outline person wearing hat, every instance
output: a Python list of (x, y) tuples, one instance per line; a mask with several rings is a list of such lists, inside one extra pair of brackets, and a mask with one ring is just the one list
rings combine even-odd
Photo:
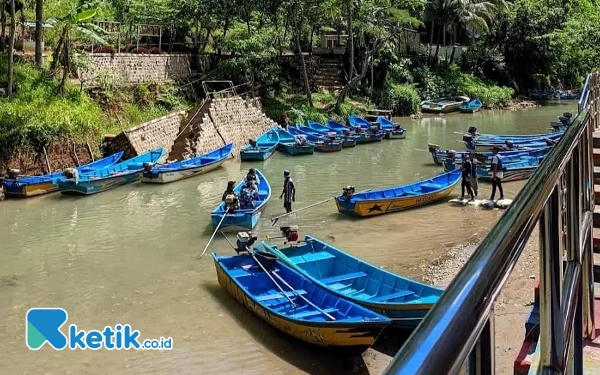
[(284, 208), (286, 209), (286, 213), (292, 212), (292, 204), (295, 200), (295, 186), (291, 178), (290, 170), (284, 170), (284, 179), (283, 190), (279, 198), (280, 199), (284, 198)]
[(258, 177), (254, 168), (250, 168), (245, 178), (245, 182), (251, 181), (252, 182), (255, 189), (256, 190), (258, 190), (258, 187), (260, 183), (260, 181)]
[(223, 193), (222, 197), (222, 201), (225, 202), (226, 210), (231, 213), (237, 209), (239, 204), (237, 195), (236, 194), (234, 190), (236, 181), (229, 181), (227, 185), (227, 190)]
[(492, 180), (492, 192), (490, 200), (494, 201), (496, 190), (498, 188), (500, 195), (500, 200), (504, 199), (502, 186), (501, 181), (503, 177), (503, 167), (501, 158), (498, 154), (499, 150), (499, 146), (494, 146), (492, 151), (493, 155), (491, 164)]

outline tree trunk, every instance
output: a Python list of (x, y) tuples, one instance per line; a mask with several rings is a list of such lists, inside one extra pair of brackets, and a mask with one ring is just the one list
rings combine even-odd
[(7, 93), (10, 97), (13, 93), (14, 59), (14, 53), (15, 31), (16, 27), (15, 10), (15, 0), (10, 0), (10, 11), (11, 23), (9, 40), (8, 53), (8, 66), (7, 89)]
[[(349, 83), (352, 79), (354, 68), (354, 46), (353, 39), (352, 16), (352, 4), (353, 0), (346, 0), (347, 10), (348, 34), (348, 41), (350, 56), (350, 66), (349, 73), (347, 79)], [(337, 104), (336, 107), (337, 109)]]
[(63, 48), (65, 44), (65, 40), (67, 31), (67, 27), (63, 25), (63, 31), (62, 29), (61, 35), (53, 53), (51, 67), (50, 65), (50, 70), (54, 72), (54, 71), (59, 65), (62, 53), (62, 48)]
[(63, 69), (61, 82), (59, 88), (61, 95), (64, 95), (64, 90), (66, 85), (66, 81), (68, 77), (70, 70), (71, 63), (70, 62), (70, 48), (68, 28), (65, 36), (62, 61)]
[(1, 29), (0, 36), (0, 51), (4, 51), (6, 47), (5, 44), (5, 39), (6, 33), (5, 35), (6, 19), (6, 13), (5, 11), (7, 3), (7, 0), (2, 0), (2, 8), (0, 11), (0, 24)]
[(341, 105), (344, 101), (351, 87), (357, 82), (363, 79), (366, 75), (369, 67), (370, 67), (373, 55), (377, 49), (375, 45), (372, 51), (367, 52), (367, 55), (360, 74), (355, 77), (344, 86), (339, 95), (336, 103), (335, 110), (339, 115)]
[(436, 45), (436, 50), (434, 58), (434, 62), (436, 66), (438, 62), (438, 56), (439, 52), (440, 42), (441, 37), (440, 32), (442, 32), (443, 27), (439, 27), (441, 28), (438, 31), (438, 37)]
[(431, 22), (431, 27), (428, 52), (428, 53), (427, 59), (428, 65), (431, 60), (431, 55), (433, 43), (434, 30), (435, 22), (433, 18)]
[(43, 55), (42, 57), (43, 51), (42, 45), (43, 39), (43, 30), (42, 26), (43, 18), (43, 0), (36, 0), (36, 4), (35, 15), (36, 19), (35, 40), (35, 61), (36, 65), (41, 69), (43, 61)]
[(23, 4), (21, 10), (20, 14), (21, 30), (21, 37), (23, 40), (24, 42), (25, 30), (25, 19), (24, 10), (24, 6)]
[[(310, 86), (307, 73), (306, 65), (304, 57), (301, 46), (300, 41), (298, 25), (297, 19), (295, 17), (295, 30), (294, 30), (296, 45), (300, 59), (303, 78), (305, 88), (305, 92), (307, 96), (307, 99), (309, 107), (313, 107)], [(295, 12), (294, 17), (298, 16), (298, 12)]]

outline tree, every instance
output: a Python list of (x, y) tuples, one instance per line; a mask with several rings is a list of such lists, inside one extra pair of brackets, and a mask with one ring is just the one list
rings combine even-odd
[(0, 25), (1, 29), (0, 36), (0, 51), (4, 51), (5, 47), (5, 40), (6, 14), (7, 0), (2, 0), (2, 7), (0, 10)]
[(304, 86), (306, 96), (309, 107), (313, 107), (310, 85), (307, 72), (305, 59), (303, 53), (300, 42), (300, 37), (301, 29), (299, 19), (301, 12), (299, 0), (295, 0), (292, 6), (293, 9), (291, 13), (291, 17), (293, 17), (294, 31), (294, 38), (298, 55), (301, 63), (301, 67)]
[(13, 86), (14, 64), (14, 54), (15, 32), (16, 27), (15, 8), (15, 0), (10, 0), (10, 13), (11, 21), (8, 51), (8, 70), (7, 89), (7, 93), (10, 97), (13, 93)]
[(61, 30), (60, 38), (53, 53), (53, 59), (51, 67), (52, 70), (56, 69), (60, 63), (62, 67), (62, 78), (59, 88), (61, 93), (64, 93), (64, 89), (68, 75), (73, 67), (72, 54), (72, 43), (76, 33), (80, 33), (89, 38), (102, 45), (108, 44), (105, 39), (101, 36), (105, 31), (92, 23), (91, 20), (97, 15), (98, 3), (94, 0), (80, 0), (79, 5), (65, 16), (59, 19), (52, 19), (47, 21), (56, 27)]
[(43, 43), (43, 0), (36, 0), (35, 9), (36, 24), (35, 35), (35, 62), (38, 67), (42, 67), (43, 58), (42, 53), (43, 55), (42, 41)]

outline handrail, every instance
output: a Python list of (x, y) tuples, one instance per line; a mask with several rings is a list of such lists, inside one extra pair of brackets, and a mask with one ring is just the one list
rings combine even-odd
[[(562, 278), (562, 273), (557, 273), (553, 267), (562, 267), (558, 243), (563, 244), (562, 235), (559, 241), (559, 223), (563, 224), (558, 201), (567, 206), (561, 194), (569, 194), (569, 224), (578, 228), (569, 230), (570, 242), (564, 246), (572, 248), (575, 241), (580, 264), (584, 251), (591, 251), (590, 205), (593, 212), (589, 188), (592, 183), (591, 165), (591, 147), (590, 114), (587, 109), (588, 99), (582, 96), (588, 91), (589, 75), (580, 100), (582, 108), (559, 142), (540, 165), (496, 225), (484, 239), (468, 261), (394, 358), (384, 374), (428, 375), (457, 374), (471, 353), (478, 350), (478, 374), (494, 374), (493, 306), (536, 226), (540, 221), (540, 248), (541, 264), (548, 273), (543, 273), (539, 284), (548, 292), (542, 298), (542, 328), (553, 331), (542, 337), (542, 350), (557, 356), (547, 360), (542, 365), (552, 364), (559, 367), (562, 363), (563, 349), (568, 346), (569, 341), (557, 346), (561, 338), (567, 338), (571, 333), (578, 334), (571, 327), (575, 315), (572, 311), (573, 297), (577, 302), (579, 281), (582, 274), (588, 272), (578, 263), (568, 263), (568, 279), (571, 284), (565, 286), (566, 306), (559, 302), (561, 286), (556, 289), (556, 282)], [(561, 306), (568, 316), (563, 320), (543, 320), (555, 318), (557, 311), (560, 315)], [(568, 190), (559, 186), (566, 174), (571, 179)], [(556, 335), (553, 324), (560, 325), (556, 330), (561, 335)], [(581, 206), (585, 212), (580, 212)]]

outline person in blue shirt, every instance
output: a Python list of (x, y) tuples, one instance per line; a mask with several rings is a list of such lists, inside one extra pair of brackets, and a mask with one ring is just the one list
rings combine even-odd
[(258, 190), (258, 187), (260, 183), (260, 181), (258, 177), (254, 168), (251, 168), (246, 176), (244, 180), (247, 182), (249, 181), (252, 182), (255, 189), (256, 190)]
[(255, 201), (259, 198), (257, 190), (255, 189), (252, 181), (247, 181), (245, 187), (242, 188), (240, 195), (240, 209), (251, 209), (255, 208)]

